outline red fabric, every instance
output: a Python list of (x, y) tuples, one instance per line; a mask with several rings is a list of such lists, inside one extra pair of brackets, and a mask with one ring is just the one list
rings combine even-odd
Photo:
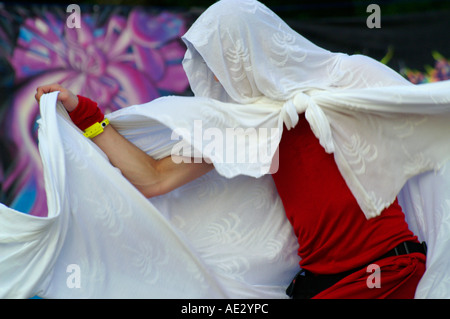
[(71, 112), (68, 113), (74, 123), (77, 127), (84, 131), (86, 129), (96, 123), (103, 121), (104, 115), (98, 106), (96, 102), (93, 101), (88, 98), (78, 95), (77, 95), (79, 103), (75, 109)]
[(279, 150), (279, 169), (273, 177), (284, 206), (287, 216), (293, 226), (300, 245), (298, 253), (301, 258), (300, 264), (302, 268), (317, 274), (334, 274), (357, 268), (370, 263), (404, 241), (417, 241), (417, 237), (409, 230), (402, 210), (397, 201), (383, 212), (379, 217), (367, 220), (341, 175), (334, 160), (333, 155), (325, 152), (312, 132), (309, 125), (304, 116), (300, 116), (300, 120), (296, 127), (290, 131), (284, 130)]

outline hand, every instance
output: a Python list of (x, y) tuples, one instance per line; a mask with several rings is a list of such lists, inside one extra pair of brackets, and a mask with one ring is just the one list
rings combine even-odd
[(38, 102), (43, 94), (52, 92), (59, 91), (57, 100), (60, 101), (68, 112), (72, 112), (76, 108), (78, 104), (78, 97), (69, 90), (65, 88), (58, 84), (52, 84), (48, 85), (41, 86), (37, 88), (35, 97)]

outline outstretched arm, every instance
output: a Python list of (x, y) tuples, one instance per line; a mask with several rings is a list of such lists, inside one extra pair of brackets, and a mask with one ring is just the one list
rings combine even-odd
[[(122, 173), (144, 196), (149, 197), (161, 195), (177, 188), (199, 177), (213, 169), (213, 165), (205, 162), (199, 163), (190, 163), (182, 161), (177, 165), (170, 156), (159, 160), (155, 160), (143, 151), (123, 137), (113, 126), (107, 125), (103, 132), (91, 140), (102, 149), (108, 157), (112, 165), (120, 169)], [(56, 91), (60, 91), (58, 98), (62, 103), (68, 112), (74, 111), (78, 104), (78, 97), (68, 90), (57, 84), (42, 86), (37, 88), (36, 99), (38, 102), (43, 94)]]
[(184, 163), (183, 161), (177, 165), (170, 156), (159, 160), (155, 160), (122, 136), (109, 124), (105, 129), (103, 133), (97, 136), (92, 139), (106, 154), (113, 165), (121, 170), (123, 175), (140, 191), (147, 197), (157, 196), (166, 193), (195, 179), (208, 172), (213, 168), (213, 164), (201, 163)]

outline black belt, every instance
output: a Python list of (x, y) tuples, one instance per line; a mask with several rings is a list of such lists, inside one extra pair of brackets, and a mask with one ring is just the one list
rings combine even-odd
[[(286, 293), (289, 297), (293, 297), (303, 299), (309, 299), (328, 288), (347, 276), (363, 268), (364, 267), (336, 274), (330, 274), (316, 275), (306, 270), (302, 270), (296, 275), (286, 291)], [(425, 242), (420, 243), (410, 242), (403, 242), (376, 260), (380, 260), (388, 257), (408, 254), (417, 252), (426, 255), (427, 247)], [(367, 265), (373, 264), (371, 262)]]

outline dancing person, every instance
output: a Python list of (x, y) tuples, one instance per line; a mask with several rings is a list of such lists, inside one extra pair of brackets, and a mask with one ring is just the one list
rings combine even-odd
[[(332, 53), (315, 45), (294, 31), (273, 12), (258, 1), (223, 0), (210, 7), (194, 24), (183, 37), (188, 49), (183, 63), (191, 85), (196, 96), (205, 96), (224, 101), (244, 104), (251, 103), (263, 97), (278, 101), (284, 101), (284, 127), (279, 149), (279, 167), (273, 178), (289, 219), (298, 238), (301, 271), (290, 287), (289, 294), (295, 297), (315, 298), (413, 298), (416, 287), (425, 270), (425, 251), (418, 242), (416, 236), (409, 230), (402, 209), (396, 200), (377, 217), (367, 219), (342, 176), (333, 156), (334, 145), (327, 139), (331, 134), (319, 134), (322, 128), (317, 124), (325, 117), (306, 94), (327, 91), (334, 92), (366, 87), (411, 86), (409, 82), (389, 68), (366, 56)], [(375, 264), (381, 268), (381, 288), (371, 290), (366, 282), (368, 278), (367, 266), (371, 264)], [(217, 78), (219, 82), (210, 79)]]
[[(293, 31), (269, 9), (257, 1), (221, 0), (204, 12), (183, 38), (188, 49), (183, 63), (195, 95), (242, 105), (249, 105), (261, 99), (284, 101), (282, 113), (284, 125), (279, 150), (279, 169), (272, 175), (286, 212), (298, 239), (301, 270), (287, 290), (288, 295), (294, 298), (413, 298), (417, 286), (425, 270), (425, 249), (408, 227), (402, 209), (396, 201), (383, 210), (378, 217), (367, 218), (339, 168), (333, 155), (333, 143), (322, 135), (318, 136), (317, 118), (322, 114), (306, 98), (306, 108), (296, 99), (312, 90), (331, 91), (370, 86), (411, 85), (401, 76), (367, 57), (332, 53), (316, 46)], [(62, 102), (75, 124), (103, 150), (113, 165), (119, 168), (127, 179), (147, 197), (163, 194), (199, 177), (213, 169), (215, 165), (205, 162), (176, 164), (170, 156), (156, 161), (122, 137), (111, 125), (107, 125), (95, 102), (73, 93), (57, 84), (38, 87), (36, 95), (37, 101), (46, 93), (59, 91), (58, 100)], [(368, 271), (368, 265), (376, 265), (378, 278)], [(379, 285), (369, 285), (369, 278), (380, 279)]]

